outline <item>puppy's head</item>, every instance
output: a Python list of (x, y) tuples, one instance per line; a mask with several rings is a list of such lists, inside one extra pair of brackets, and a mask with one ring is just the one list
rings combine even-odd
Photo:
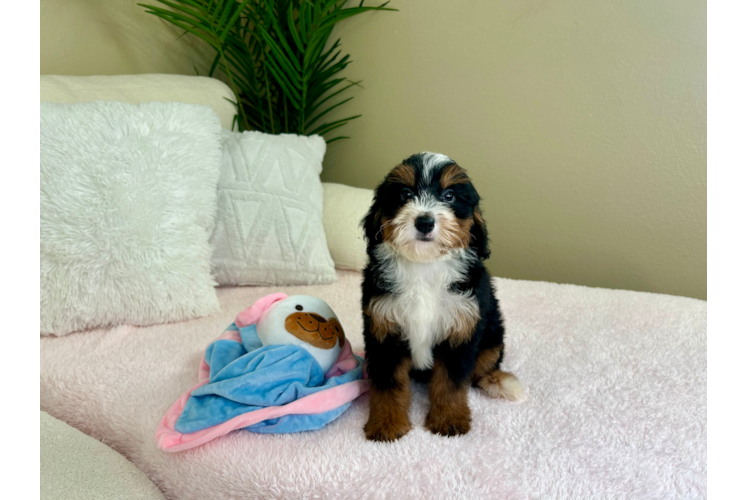
[(394, 168), (377, 188), (372, 206), (363, 223), (369, 251), (385, 242), (401, 255), (412, 261), (421, 262), (433, 261), (455, 249), (471, 247), (482, 260), (489, 256), (486, 226), (478, 206), (480, 198), (465, 171), (451, 159), (441, 154), (425, 152), (413, 155)]

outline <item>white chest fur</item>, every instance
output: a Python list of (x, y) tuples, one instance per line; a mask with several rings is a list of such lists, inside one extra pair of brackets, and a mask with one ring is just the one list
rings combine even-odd
[(476, 299), (466, 294), (450, 292), (450, 285), (464, 277), (470, 255), (461, 254), (450, 256), (438, 261), (422, 263), (412, 261), (389, 254), (385, 260), (384, 277), (394, 288), (394, 293), (379, 299), (374, 307), (385, 317), (399, 326), (402, 334), (409, 343), (413, 365), (417, 369), (431, 368), (433, 364), (433, 347), (446, 339), (455, 326), (459, 318), (468, 314), (478, 315), (478, 307)]

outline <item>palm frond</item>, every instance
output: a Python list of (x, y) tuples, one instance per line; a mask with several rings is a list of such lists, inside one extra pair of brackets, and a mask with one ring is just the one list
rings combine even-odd
[[(320, 124), (322, 118), (352, 100), (353, 96), (344, 97), (339, 94), (361, 83), (350, 81), (340, 75), (352, 61), (349, 55), (342, 54), (340, 38), (329, 44), (330, 34), (337, 23), (356, 15), (372, 11), (396, 11), (384, 3), (377, 6), (365, 6), (362, 0), (356, 6), (346, 7), (347, 0), (154, 0), (161, 6), (140, 4), (147, 12), (202, 40), (217, 52), (208, 72), (209, 77), (218, 74), (229, 83), (236, 97), (237, 114), (234, 121), (239, 130), (257, 130), (270, 133), (328, 134), (362, 115), (356, 115)], [(328, 139), (328, 143), (347, 138), (341, 135)]]

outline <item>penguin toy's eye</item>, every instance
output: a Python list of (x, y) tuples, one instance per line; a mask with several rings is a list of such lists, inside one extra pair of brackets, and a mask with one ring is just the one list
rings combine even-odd
[(303, 306), (301, 305), (296, 305), (295, 308), (298, 311), (303, 311)]

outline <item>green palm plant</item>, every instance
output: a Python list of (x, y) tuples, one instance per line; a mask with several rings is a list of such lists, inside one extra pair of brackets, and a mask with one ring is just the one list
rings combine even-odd
[[(237, 114), (234, 121), (240, 130), (257, 130), (269, 133), (291, 133), (305, 135), (326, 135), (361, 115), (356, 115), (332, 121), (322, 120), (334, 109), (350, 101), (353, 97), (342, 98), (341, 93), (361, 82), (347, 80), (340, 73), (352, 62), (349, 55), (341, 55), (340, 38), (328, 46), (328, 41), (336, 23), (363, 12), (378, 10), (397, 10), (386, 7), (388, 2), (375, 6), (365, 6), (363, 0), (356, 6), (346, 7), (347, 0), (156, 0), (163, 7), (140, 4), (148, 12), (205, 41), (217, 52), (208, 76), (220, 70), (236, 96)], [(349, 137), (335, 135), (329, 142)]]

